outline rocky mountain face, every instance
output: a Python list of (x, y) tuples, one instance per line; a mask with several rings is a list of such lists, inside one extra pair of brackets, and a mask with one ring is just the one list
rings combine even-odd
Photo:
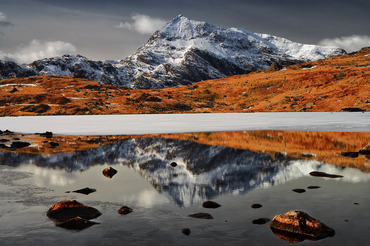
[[(266, 34), (256, 34), (240, 28), (222, 28), (203, 22), (191, 20), (180, 15), (168, 23), (150, 37), (149, 41), (130, 56), (121, 61), (93, 61), (81, 56), (64, 56), (56, 58), (50, 58), (36, 61), (28, 65), (17, 65), (7, 62), (0, 63), (0, 79), (40, 75), (44, 74), (72, 76), (78, 78), (83, 78), (109, 84), (133, 88), (158, 88), (171, 87), (210, 79), (221, 78), (267, 68), (274, 63), (284, 66), (296, 63), (312, 61), (337, 55), (344, 54), (344, 50), (337, 48), (302, 44), (293, 42), (286, 39)], [(15, 72), (11, 70), (13, 66), (18, 66)]]

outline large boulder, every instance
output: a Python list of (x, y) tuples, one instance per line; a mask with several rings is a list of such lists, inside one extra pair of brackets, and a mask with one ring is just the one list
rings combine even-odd
[(331, 237), (335, 235), (335, 230), (327, 226), (318, 220), (310, 216), (305, 212), (294, 210), (292, 210), (284, 214), (276, 215), (270, 223), (270, 227), (274, 234), (279, 237), (285, 240), (290, 242), (295, 243), (308, 239), (314, 241), (322, 239), (326, 237)]
[(86, 220), (90, 220), (99, 217), (101, 214), (98, 210), (92, 207), (86, 206), (80, 203), (75, 200), (64, 200), (55, 204), (48, 210), (47, 215), (49, 218), (53, 219), (58, 222), (62, 222), (78, 217), (82, 218)]

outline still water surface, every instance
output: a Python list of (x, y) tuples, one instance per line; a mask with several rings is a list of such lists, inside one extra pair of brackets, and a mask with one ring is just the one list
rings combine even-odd
[[(315, 242), (306, 241), (301, 244), (330, 245), (365, 245), (368, 241), (370, 210), (370, 198), (369, 194), (370, 174), (358, 169), (329, 164), (315, 159), (290, 158), (286, 153), (275, 154), (241, 148), (235, 148), (212, 143), (204, 143), (176, 138), (152, 137), (137, 137), (77, 152), (50, 154), (33, 154), (10, 151), (0, 151), (0, 245), (7, 245), (108, 245), (258, 245), (290, 245), (290, 243), (274, 235), (267, 224), (261, 225), (252, 224), (252, 220), (260, 218), (272, 218), (276, 215), (295, 209), (304, 211), (336, 230), (335, 236)], [(55, 203), (65, 199), (75, 199), (84, 204), (98, 209), (103, 214), (93, 221), (101, 223), (81, 231), (67, 230), (56, 226), (44, 213)], [(343, 178), (335, 179), (313, 177), (308, 174), (313, 170), (343, 175)], [(199, 212), (206, 212), (212, 214), (214, 220), (204, 220), (191, 218), (187, 215)], [(113, 167), (119, 172), (110, 180), (102, 175), (102, 170), (109, 166)], [(201, 204), (207, 200), (214, 200), (223, 206), (213, 210), (203, 208)], [(67, 192), (86, 187), (98, 190), (88, 195)], [(130, 207), (135, 211), (127, 216), (116, 213), (123, 204)], [(188, 237), (181, 233), (181, 228), (190, 228), (191, 233)], [(301, 187), (307, 191), (299, 194), (291, 190)], [(262, 208), (256, 209), (250, 208), (253, 203), (263, 204)], [(310, 190), (306, 187), (315, 185), (322, 188)], [(368, 162), (364, 156), (360, 156), (364, 162), (365, 167)], [(239, 134), (229, 134), (227, 140), (232, 141), (231, 137)], [(176, 167), (171, 166), (172, 161), (177, 163)]]

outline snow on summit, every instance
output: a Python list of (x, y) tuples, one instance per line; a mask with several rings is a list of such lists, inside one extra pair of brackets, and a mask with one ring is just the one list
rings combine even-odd
[[(86, 58), (67, 56), (59, 58), (45, 59), (33, 62), (30, 66), (24, 66), (24, 69), (33, 70), (33, 74), (29, 72), (8, 73), (14, 75), (34, 74), (68, 75), (79, 78), (84, 78), (100, 82), (134, 88), (142, 88), (146, 89), (170, 87), (187, 84), (209, 79), (221, 78), (239, 74), (244, 74), (261, 69), (267, 68), (274, 62), (284, 66), (300, 62), (307, 62), (345, 53), (343, 49), (302, 44), (267, 34), (256, 34), (241, 28), (221, 28), (205, 22), (192, 20), (180, 15), (167, 23), (158, 31), (153, 34), (148, 41), (133, 54), (121, 62), (103, 61), (92, 61)], [(8, 62), (7, 66), (16, 66)], [(7, 74), (2, 74), (3, 78), (7, 78)]]

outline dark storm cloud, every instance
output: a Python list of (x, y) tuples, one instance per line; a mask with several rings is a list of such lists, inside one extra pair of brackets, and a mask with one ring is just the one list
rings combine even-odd
[[(256, 1), (242, 0), (188, 0), (184, 1), (162, 0), (103, 0), (0, 0), (0, 11), (6, 13), (9, 18), (4, 21), (15, 23), (13, 28), (0, 38), (1, 49), (6, 52), (12, 52), (17, 45), (26, 44), (37, 38), (40, 42), (53, 41), (62, 41), (72, 44), (77, 48), (77, 52), (94, 59), (121, 59), (132, 53), (149, 39), (151, 29), (141, 25), (146, 17), (150, 20), (168, 21), (180, 14), (192, 19), (204, 21), (223, 27), (241, 27), (254, 32), (271, 34), (299, 42), (316, 44), (324, 40), (328, 43), (334, 43), (351, 40), (355, 37), (365, 37), (365, 41), (370, 34), (370, 30), (368, 26), (370, 22), (370, 0), (304, 0), (260, 0)], [(353, 37), (348, 39), (341, 37)], [(142, 19), (137, 18), (142, 15)]]

